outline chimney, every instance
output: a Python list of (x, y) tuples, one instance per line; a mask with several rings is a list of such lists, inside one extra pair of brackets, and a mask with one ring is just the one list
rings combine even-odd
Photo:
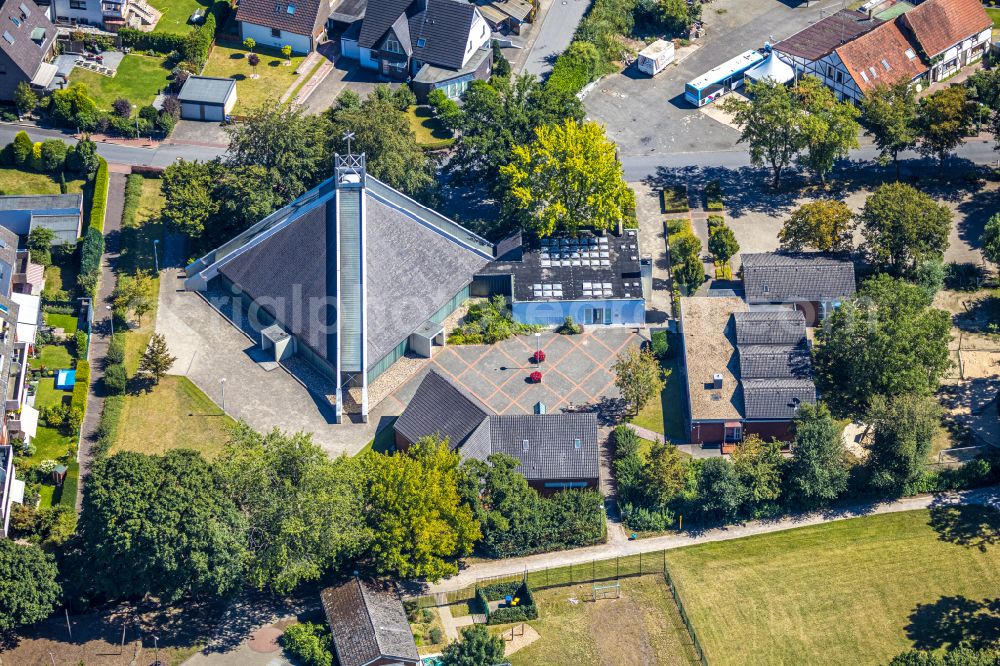
[(723, 385), (723, 375), (720, 373), (715, 373), (713, 376), (713, 389), (722, 389)]

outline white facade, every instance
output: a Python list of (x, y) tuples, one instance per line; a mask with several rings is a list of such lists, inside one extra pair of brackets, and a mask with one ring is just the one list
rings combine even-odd
[(463, 59), (463, 67), (467, 64), (469, 60), (475, 52), (489, 41), (491, 32), (487, 23), (477, 8), (474, 14), (473, 22), (468, 36), (466, 50)]
[(103, 26), (102, 0), (53, 0), (51, 11), (55, 20), (62, 22), (77, 23), (88, 25)]
[(279, 50), (285, 45), (291, 46), (293, 53), (301, 55), (311, 53), (313, 46), (312, 36), (297, 34), (242, 21), (240, 21), (241, 39), (252, 38), (259, 45), (267, 46)]
[(967, 38), (947, 49), (941, 55), (940, 61), (931, 68), (931, 81), (940, 81), (957, 73), (962, 67), (980, 60), (988, 50), (991, 32), (989, 28), (980, 33)]

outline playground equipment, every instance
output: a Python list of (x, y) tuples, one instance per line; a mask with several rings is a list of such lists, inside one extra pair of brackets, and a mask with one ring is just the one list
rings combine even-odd
[(615, 581), (614, 583), (605, 585), (593, 584), (593, 597), (594, 601), (601, 599), (620, 598), (620, 581)]

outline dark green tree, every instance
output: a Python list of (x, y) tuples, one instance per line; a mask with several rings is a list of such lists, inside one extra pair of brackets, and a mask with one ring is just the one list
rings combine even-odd
[(804, 142), (805, 153), (800, 160), (816, 175), (822, 183), (826, 183), (826, 176), (832, 169), (836, 160), (847, 157), (849, 150), (858, 147), (857, 137), (860, 128), (857, 119), (861, 113), (850, 103), (838, 101), (832, 90), (815, 77), (807, 76), (799, 81), (796, 92), (806, 113), (800, 119)]
[(736, 469), (725, 457), (708, 458), (703, 464), (698, 479), (697, 492), (702, 513), (707, 519), (730, 523), (737, 518), (747, 496), (747, 489), (742, 482)]
[(477, 625), (464, 631), (462, 640), (450, 643), (441, 654), (441, 661), (444, 666), (493, 666), (504, 662), (504, 643), (502, 637), (492, 634), (484, 625)]
[(231, 593), (240, 587), (247, 557), (247, 525), (231, 500), (222, 492), (221, 480), (215, 469), (193, 450), (174, 450), (161, 457), (132, 452), (124, 452), (95, 460), (89, 477), (79, 526), (80, 550), (90, 565), (89, 575), (92, 592), (109, 599), (142, 597), (149, 594), (171, 603), (184, 596), (213, 597)]
[(228, 494), (249, 523), (250, 543), (247, 579), (256, 589), (268, 589), (278, 594), (288, 594), (301, 583), (318, 580), (324, 573), (343, 566), (361, 553), (368, 538), (364, 522), (364, 509), (358, 489), (360, 471), (355, 463), (344, 457), (331, 460), (307, 433), (288, 435), (276, 430), (262, 436), (243, 421), (233, 428), (218, 464)]
[(512, 69), (510, 64), (504, 55), (497, 40), (493, 40), (492, 44), (493, 66), (492, 75), (501, 79), (509, 79)]
[(821, 403), (817, 405), (804, 404), (800, 406), (794, 421), (795, 438), (791, 458), (785, 466), (786, 492), (790, 502), (803, 509), (814, 509), (824, 507), (838, 498), (847, 488), (849, 469), (839, 430), (828, 408)]
[(21, 545), (4, 538), (0, 543), (0, 588), (0, 631), (7, 631), (23, 625), (39, 622), (52, 613), (62, 596), (62, 590), (57, 580), (58, 572), (52, 556), (36, 546)]
[(710, 233), (708, 244), (708, 248), (710, 252), (716, 260), (722, 263), (726, 263), (738, 252), (740, 248), (734, 232), (730, 227), (724, 225), (713, 228)]
[(210, 235), (214, 238), (215, 234), (207, 234), (219, 210), (221, 202), (213, 196), (213, 187), (226, 171), (219, 161), (205, 163), (180, 160), (171, 164), (164, 170), (161, 188), (165, 199), (162, 215), (163, 219), (173, 230), (195, 239)]
[(744, 498), (744, 510), (746, 514), (756, 517), (774, 512), (780, 497), (782, 473), (785, 462), (780, 449), (780, 445), (777, 441), (765, 442), (757, 435), (748, 435), (742, 443), (738, 445), (732, 455), (732, 465), (745, 491)]
[(15, 164), (22, 165), (28, 162), (32, 157), (34, 143), (26, 132), (22, 130), (15, 135), (13, 142), (13, 155)]
[(155, 385), (165, 375), (177, 358), (170, 355), (165, 338), (162, 334), (154, 333), (150, 339), (146, 349), (141, 357), (138, 370), (140, 374), (150, 377)]
[(873, 264), (896, 275), (907, 275), (917, 268), (924, 260), (940, 258), (949, 245), (949, 235), (952, 222), (952, 213), (948, 207), (934, 201), (931, 197), (908, 184), (896, 182), (881, 185), (868, 197), (858, 219), (865, 242), (864, 249)]
[(15, 89), (14, 96), (14, 102), (19, 115), (25, 115), (34, 110), (38, 102), (38, 97), (27, 81), (19, 81)]
[(84, 175), (88, 180), (92, 178), (99, 166), (99, 157), (96, 151), (96, 144), (87, 137), (78, 141), (74, 149), (68, 151), (66, 158), (66, 169), (71, 172)]
[(867, 92), (862, 100), (860, 121), (867, 135), (871, 136), (880, 151), (880, 162), (886, 164), (891, 160), (895, 167), (897, 180), (899, 176), (899, 167), (898, 156), (900, 152), (915, 148), (919, 137), (917, 122), (919, 107), (914, 89), (908, 81), (900, 81), (890, 86), (880, 85)]
[(32, 261), (46, 267), (52, 263), (51, 250), (52, 243), (55, 239), (55, 235), (52, 229), (40, 226), (36, 226), (28, 235), (27, 246)]
[(817, 331), (814, 363), (817, 385), (834, 415), (858, 417), (865, 413), (873, 397), (880, 395), (890, 397), (911, 393), (926, 395), (937, 388), (939, 379), (950, 364), (948, 349), (951, 322), (948, 313), (930, 307), (926, 294), (919, 286), (883, 274), (866, 281), (855, 300), (845, 303)]
[(801, 128), (803, 111), (795, 93), (785, 85), (767, 79), (761, 83), (749, 85), (750, 101), (744, 102), (732, 97), (726, 99), (721, 108), (734, 115), (734, 122), (741, 132), (738, 142), (747, 144), (752, 166), (768, 166), (773, 173), (772, 187), (777, 188), (780, 184), (781, 175), (805, 144), (805, 137)]
[(904, 493), (909, 486), (922, 478), (932, 446), (933, 438), (940, 428), (941, 407), (930, 398), (918, 395), (902, 395), (891, 399), (880, 396), (872, 398), (865, 421), (872, 426), (873, 435), (866, 461), (870, 485), (876, 490), (893, 493)]
[(544, 526), (539, 508), (541, 500), (537, 492), (530, 487), (524, 476), (517, 471), (520, 461), (506, 454), (493, 454), (484, 462), (469, 458), (463, 465), (464, 472), (471, 475), (473, 492), (465, 497), (475, 509), (475, 517), (479, 522), (483, 536), (477, 547), (490, 557), (503, 558), (521, 555), (535, 550), (543, 541)]
[(1000, 213), (996, 213), (990, 217), (985, 226), (981, 238), (982, 252), (984, 257), (989, 261), (995, 265), (1000, 266)]
[(946, 159), (963, 140), (974, 118), (974, 111), (967, 98), (967, 90), (965, 86), (957, 85), (942, 89), (921, 100), (917, 121), (917, 126), (920, 138), (919, 150), (925, 155), (937, 157), (942, 167)]
[(674, 444), (658, 440), (650, 447), (648, 464), (644, 475), (648, 491), (659, 505), (664, 505), (672, 500), (684, 489), (686, 481), (686, 470), (680, 451)]

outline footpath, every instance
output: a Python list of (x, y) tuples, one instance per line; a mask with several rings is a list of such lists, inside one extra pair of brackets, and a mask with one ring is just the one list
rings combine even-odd
[(925, 509), (930, 507), (958, 504), (984, 504), (1000, 507), (1000, 486), (932, 495), (921, 495), (888, 502), (862, 504), (828, 511), (797, 515), (775, 520), (757, 521), (727, 527), (677, 533), (633, 541), (612, 542), (590, 547), (480, 563), (469, 566), (451, 578), (425, 586), (419, 593), (435, 595), (460, 590), (473, 585), (481, 578), (514, 575), (529, 571), (588, 563), (598, 560), (674, 549), (697, 544), (722, 541), (782, 531), (807, 526), (867, 516)]
[(120, 253), (120, 233), (124, 199), (125, 181), (132, 167), (108, 163), (109, 185), (104, 225), (105, 249), (102, 261), (99, 289), (93, 304), (93, 315), (92, 332), (88, 349), (88, 358), (90, 365), (90, 386), (85, 417), (81, 429), (80, 447), (78, 457), (80, 468), (77, 501), (77, 510), (81, 510), (84, 484), (93, 457), (92, 449), (97, 440), (97, 431), (104, 404), (103, 378), (104, 374), (103, 362), (110, 342), (111, 330), (111, 312), (106, 306), (110, 305), (116, 284), (115, 266)]

